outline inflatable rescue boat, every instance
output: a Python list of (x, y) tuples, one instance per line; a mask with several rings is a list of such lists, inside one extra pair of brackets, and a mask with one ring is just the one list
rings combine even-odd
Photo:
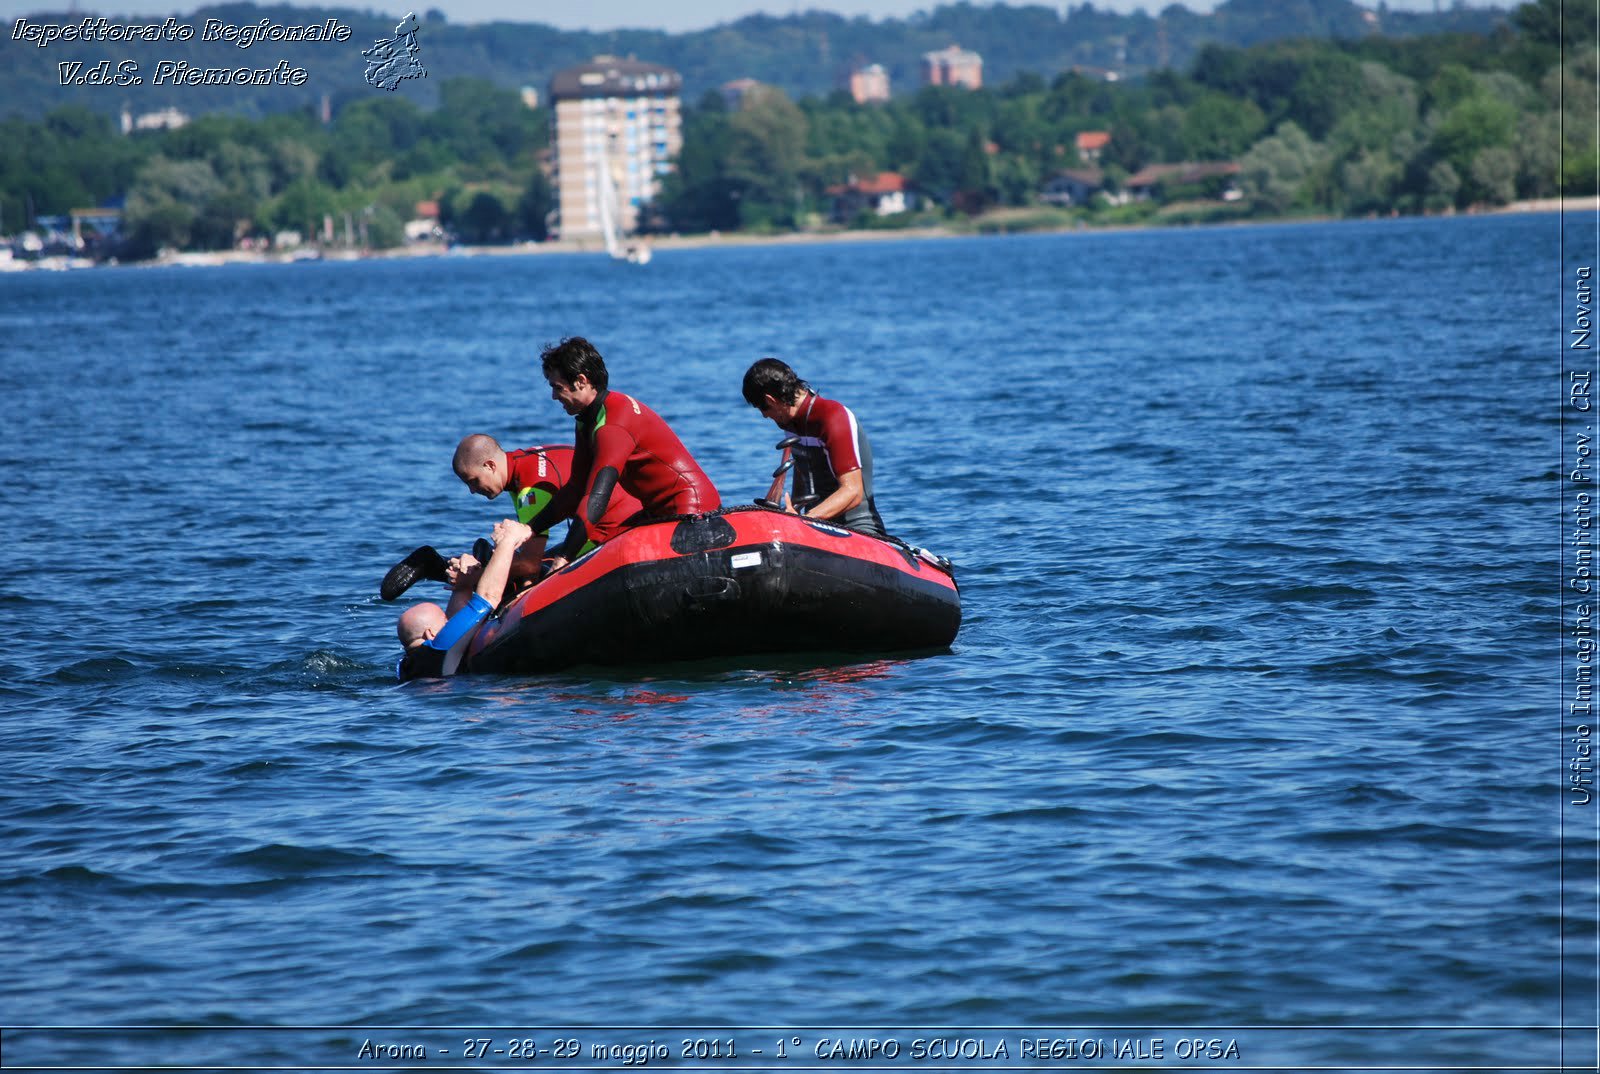
[(766, 652), (832, 651), (873, 652), (948, 648), (960, 627), (960, 598), (950, 562), (921, 549), (766, 507), (750, 506), (648, 522), (628, 530), (514, 597), (498, 616), (483, 624), (471, 642), (461, 670), (472, 672), (538, 672), (584, 663), (608, 664), (665, 661)]

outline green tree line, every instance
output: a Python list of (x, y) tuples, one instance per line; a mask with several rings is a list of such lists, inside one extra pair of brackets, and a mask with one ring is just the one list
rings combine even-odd
[(323, 125), (308, 111), (254, 119), (211, 114), (173, 130), (120, 134), (109, 119), (78, 105), (62, 107), (35, 123), (14, 116), (0, 123), (0, 231), (18, 231), (28, 219), (90, 207), (123, 197), (123, 244), (118, 256), (147, 258), (163, 247), (208, 250), (232, 248), (240, 238), (296, 231), (309, 238), (321, 231), (325, 220), (358, 219), (371, 247), (396, 246), (419, 201), (439, 200), (442, 223), (467, 242), (488, 243), (519, 237), (543, 240), (552, 194), (538, 161), (548, 142), (548, 113), (526, 107), (516, 93), (479, 80), (455, 79), (439, 87), (439, 107), (427, 112), (399, 95), (371, 95), (341, 109), (331, 124)]

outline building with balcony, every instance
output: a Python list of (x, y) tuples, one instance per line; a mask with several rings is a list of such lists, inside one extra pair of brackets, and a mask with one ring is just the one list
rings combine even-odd
[(641, 207), (656, 199), (682, 145), (681, 76), (670, 68), (636, 60), (604, 56), (558, 72), (551, 80), (549, 97), (552, 104), (553, 184), (557, 205), (557, 233), (564, 240), (604, 237), (608, 216), (623, 235), (638, 230)]

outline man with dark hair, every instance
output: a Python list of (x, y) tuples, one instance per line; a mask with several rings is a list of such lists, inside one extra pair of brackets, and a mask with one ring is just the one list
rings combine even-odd
[(742, 393), (748, 403), (781, 428), (799, 436), (793, 447), (795, 492), (792, 507), (812, 518), (833, 520), (859, 532), (880, 537), (887, 534), (874, 502), (871, 445), (852, 412), (839, 402), (822, 398), (785, 363), (776, 358), (764, 358), (752, 364), (743, 378)]
[[(541, 353), (541, 367), (544, 376), (554, 389), (557, 377), (569, 385), (575, 385), (580, 377), (585, 378), (596, 392), (605, 393), (608, 388), (608, 372), (602, 357), (589, 341), (582, 337), (568, 337), (557, 344), (547, 346)], [(553, 391), (553, 398), (562, 403), (562, 397)], [(577, 413), (569, 408), (568, 413)]]
[[(565, 486), (528, 522), (537, 532), (565, 518), (573, 518), (566, 545), (590, 540), (600, 544), (616, 536), (626, 525), (651, 517), (712, 512), (721, 506), (715, 487), (665, 421), (640, 401), (609, 389), (606, 365), (597, 350), (583, 337), (569, 337), (541, 352), (541, 366), (553, 398), (577, 421), (571, 477)], [(630, 518), (617, 520), (611, 508), (619, 490), (635, 497), (642, 507)], [(553, 556), (553, 569), (560, 569), (569, 557)]]
[[(574, 448), (562, 444), (507, 451), (490, 435), (476, 432), (461, 439), (451, 460), (454, 472), (472, 493), (492, 500), (509, 489), (519, 521), (529, 523), (573, 478)], [(519, 550), (512, 566), (512, 581), (537, 576), (548, 534), (540, 529)], [(621, 488), (615, 492), (601, 522), (605, 527), (619, 528), (643, 508), (637, 499)], [(588, 549), (586, 540), (573, 543), (574, 533), (569, 527), (569, 533), (553, 555), (569, 561)]]

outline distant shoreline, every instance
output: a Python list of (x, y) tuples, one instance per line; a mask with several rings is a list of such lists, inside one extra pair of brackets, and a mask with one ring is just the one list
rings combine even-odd
[[(939, 226), (896, 229), (850, 229), (827, 231), (754, 234), (741, 232), (651, 236), (645, 240), (652, 250), (696, 249), (753, 246), (801, 245), (833, 242), (844, 243), (969, 238), (987, 235), (1088, 234), (1272, 225), (1362, 219), (1386, 219), (1390, 217), (1354, 217), (1308, 216), (1266, 218), (1186, 224), (1148, 222), (1098, 225), (1090, 224), (987, 232), (978, 227)], [(1600, 211), (1600, 195), (1581, 198), (1551, 198), (1516, 202), (1495, 208), (1418, 217), (1395, 217), (1393, 219), (1463, 217), (1566, 211)], [(450, 252), (470, 256), (491, 256), (511, 254), (598, 253), (605, 249), (599, 239), (569, 243), (558, 240), (544, 243), (506, 246), (456, 247)], [(371, 256), (409, 256), (409, 251), (381, 251)]]
[[(1419, 219), (1462, 218), (1527, 213), (1600, 211), (1600, 195), (1580, 198), (1552, 198), (1521, 201), (1490, 209), (1411, 217), (1280, 217), (1178, 224), (1147, 222), (1099, 225), (1082, 223), (1070, 226), (1022, 228), (1012, 231), (983, 231), (980, 226), (955, 228), (946, 226), (754, 234), (741, 232), (650, 236), (646, 241), (652, 251), (841, 243), (864, 243), (906, 240), (960, 239), (987, 235), (1090, 234), (1259, 226), (1366, 219)], [(274, 252), (232, 250), (180, 253), (166, 258), (110, 266), (137, 268), (182, 266), (197, 267), (237, 264), (284, 264), (310, 260), (334, 262), (439, 257), (492, 257), (564, 254), (604, 253), (604, 243), (597, 239), (577, 242), (556, 241), (490, 246), (453, 246), (425, 244), (365, 252), (351, 250)], [(100, 267), (66, 258), (49, 258), (37, 263), (11, 262), (12, 271), (45, 271), (52, 269)]]
[[(1354, 217), (1309, 216), (1265, 218), (1192, 224), (1140, 223), (1050, 227), (988, 233), (976, 227), (937, 226), (896, 229), (866, 229), (758, 234), (739, 232), (649, 236), (645, 241), (653, 251), (837, 243), (865, 243), (904, 240), (960, 239), (993, 234), (1017, 235), (1038, 234), (1092, 234), (1256, 226), (1363, 219), (1386, 219), (1390, 217)], [(500, 246), (433, 247), (424, 253), (412, 248), (373, 252), (369, 257), (448, 256), (490, 256), (589, 253), (602, 253), (605, 247), (600, 239), (574, 242), (557, 241)], [(1600, 195), (1581, 198), (1551, 198), (1516, 202), (1490, 209), (1394, 219), (1460, 218), (1512, 214), (1567, 211), (1600, 211)], [(359, 256), (340, 253), (333, 257)]]

